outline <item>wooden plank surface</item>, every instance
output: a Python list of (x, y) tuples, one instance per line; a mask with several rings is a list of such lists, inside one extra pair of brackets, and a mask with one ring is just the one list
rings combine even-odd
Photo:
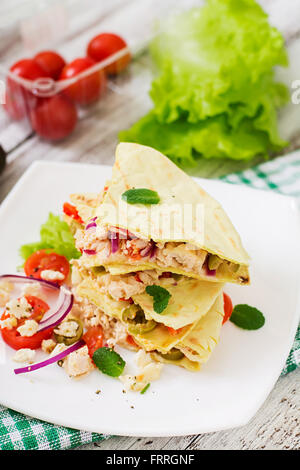
[[(100, 104), (93, 107), (83, 114), (76, 132), (65, 141), (53, 145), (41, 140), (28, 130), (14, 124), (4, 124), (0, 114), (0, 142), (8, 152), (6, 169), (0, 177), (0, 201), (2, 201), (33, 160), (71, 161), (112, 164), (118, 131), (128, 127), (147, 111), (152, 106), (147, 94), (151, 78), (151, 65), (147, 54), (140, 56), (123, 76), (111, 84), (111, 88)], [(300, 398), (299, 390), (300, 380), (300, 369), (279, 380), (265, 403), (248, 425), (238, 429), (203, 435), (171, 438), (139, 438), (117, 437), (104, 442), (80, 447), (86, 449), (262, 449), (300, 449), (300, 429), (299, 420)], [(151, 33), (151, 23), (156, 14), (164, 14), (175, 3), (169, 0), (110, 0), (101, 11), (96, 0), (97, 10), (90, 12), (98, 17), (92, 23), (92, 27), (86, 30), (81, 23), (76, 25), (81, 36), (74, 41), (68, 41), (59, 48), (70, 58), (79, 54), (78, 48), (98, 30), (111, 30), (125, 34), (133, 48), (144, 43)], [(264, 6), (270, 15), (271, 22), (281, 29), (285, 37), (290, 57), (290, 66), (287, 70), (279, 72), (279, 77), (291, 88), (292, 81), (300, 78), (300, 0), (263, 0), (259, 2)], [(280, 114), (280, 127), (282, 136), (290, 140), (290, 146), (285, 150), (300, 148), (300, 105), (295, 105), (290, 102)], [(211, 177), (241, 169), (254, 164), (215, 160), (214, 167), (203, 160), (194, 174)], [(200, 3), (195, 0), (186, 0), (185, 6)]]

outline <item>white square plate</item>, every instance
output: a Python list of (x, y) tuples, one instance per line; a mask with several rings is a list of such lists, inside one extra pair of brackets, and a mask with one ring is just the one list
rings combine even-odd
[[(265, 326), (257, 331), (241, 330), (229, 322), (223, 326), (220, 341), (208, 363), (196, 374), (174, 366), (165, 366), (160, 380), (153, 383), (145, 395), (132, 392), (123, 394), (121, 382), (95, 371), (82, 380), (71, 379), (55, 364), (35, 372), (17, 376), (12, 372), (16, 366), (11, 359), (14, 351), (0, 343), (4, 355), (0, 368), (0, 403), (6, 406), (34, 417), (57, 424), (89, 431), (119, 435), (148, 436), (173, 436), (216, 431), (246, 424), (257, 411), (271, 390), (283, 367), (293, 341), (299, 318), (300, 251), (299, 246), (300, 234), (297, 207), (293, 199), (270, 192), (261, 191), (215, 181), (199, 180), (200, 184), (223, 205), (241, 235), (244, 245), (252, 257), (251, 272), (252, 285), (248, 287), (227, 285), (225, 290), (232, 296), (234, 304), (245, 303), (255, 306), (264, 313), (266, 320)], [(4, 274), (14, 272), (19, 264), (18, 249), (22, 244), (39, 239), (39, 227), (47, 218), (49, 211), (61, 213), (62, 204), (72, 192), (99, 191), (111, 174), (111, 167), (78, 164), (36, 162), (26, 172), (0, 207), (1, 244), (0, 248), (1, 270)], [(133, 353), (125, 351), (123, 356), (130, 363)], [(95, 393), (100, 388), (101, 394)]]

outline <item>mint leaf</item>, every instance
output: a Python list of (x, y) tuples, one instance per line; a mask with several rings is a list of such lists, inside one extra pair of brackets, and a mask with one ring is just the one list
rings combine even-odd
[(103, 347), (96, 350), (93, 355), (93, 360), (98, 369), (105, 374), (114, 377), (120, 376), (124, 369), (126, 363), (125, 362), (120, 355), (111, 348)]
[(230, 320), (233, 323), (237, 326), (244, 329), (251, 330), (256, 330), (262, 327), (265, 323), (265, 319), (262, 313), (257, 309), (246, 304), (239, 304), (234, 307)]
[(121, 197), (125, 201), (129, 204), (139, 204), (150, 205), (157, 204), (161, 201), (160, 200), (158, 193), (149, 189), (143, 188), (139, 188), (135, 189), (131, 189), (124, 192)]
[(161, 313), (165, 310), (171, 297), (171, 294), (164, 288), (160, 286), (156, 285), (146, 286), (146, 291), (149, 295), (153, 297), (153, 307), (155, 312), (160, 314)]
[(140, 393), (143, 394), (147, 391), (150, 386), (150, 383), (148, 383), (141, 391)]

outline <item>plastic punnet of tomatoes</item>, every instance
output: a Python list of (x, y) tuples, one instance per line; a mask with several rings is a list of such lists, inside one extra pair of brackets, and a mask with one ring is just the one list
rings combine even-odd
[(75, 129), (81, 116), (89, 112), (89, 108), (102, 100), (110, 77), (115, 77), (124, 71), (129, 64), (131, 56), (126, 41), (119, 35), (99, 32), (96, 37), (91, 37), (83, 43), (83, 54), (79, 58), (76, 53), (69, 52), (65, 56), (56, 50), (44, 49), (20, 59), (11, 64), (5, 76), (5, 91), (0, 109), (12, 121), (20, 125), (29, 124), (29, 132), (33, 131), (43, 139), (51, 141), (59, 141), (69, 136)]

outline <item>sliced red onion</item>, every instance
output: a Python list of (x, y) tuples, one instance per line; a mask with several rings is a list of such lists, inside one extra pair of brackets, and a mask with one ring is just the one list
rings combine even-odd
[(151, 243), (149, 245), (140, 251), (140, 255), (143, 257), (145, 257), (151, 254), (153, 249), (153, 247)]
[(71, 353), (79, 349), (85, 345), (85, 343), (82, 339), (58, 354), (49, 358), (48, 359), (22, 368), (14, 369), (14, 373), (17, 374), (25, 373), (34, 371), (35, 370), (39, 369), (59, 361), (63, 359)]
[(47, 287), (51, 289), (54, 289), (59, 290), (60, 288), (56, 283), (36, 278), (25, 276), (20, 275), (4, 274), (5, 275), (0, 275), (0, 279), (7, 279), (8, 281), (12, 281), (16, 283), (34, 283), (38, 282)]
[(127, 230), (128, 237), (131, 239), (137, 239), (138, 237), (132, 233), (128, 231)]
[(59, 292), (59, 295), (55, 306), (47, 311), (39, 323), (38, 331), (42, 331), (51, 327), (53, 327), (60, 323), (67, 316), (71, 309), (73, 304), (74, 298), (73, 294), (63, 286), (59, 287), (57, 284), (47, 281), (41, 279), (33, 278), (27, 276), (17, 275), (1, 275), (0, 279), (6, 279), (12, 281), (16, 283), (34, 283), (38, 282), (43, 286)]
[(216, 270), (210, 270), (206, 264), (206, 275), (209, 276), (215, 276), (216, 274)]
[(97, 219), (97, 217), (93, 217), (95, 218), (90, 219), (87, 225), (86, 224), (85, 230), (87, 230), (94, 227), (97, 227), (96, 221)]
[(113, 254), (117, 252), (119, 248), (119, 238), (117, 237), (113, 238), (111, 238), (111, 253)]
[(84, 249), (83, 252), (88, 255), (96, 255), (97, 253), (97, 251), (92, 249)]
[[(110, 231), (109, 229), (109, 233), (116, 234), (114, 233), (119, 234), (119, 239), (127, 239), (125, 240), (132, 239), (137, 239), (138, 237), (132, 233), (125, 229), (117, 227), (111, 227)], [(112, 238), (109, 236), (108, 234), (108, 238)]]
[(157, 247), (153, 242), (152, 249), (150, 256), (151, 260), (154, 256), (155, 257), (157, 251)]
[(55, 327), (57, 325), (62, 322), (62, 321), (68, 314), (71, 310), (73, 305), (74, 297), (72, 293), (68, 290), (61, 286), (59, 296), (56, 304), (54, 308), (49, 310), (44, 316), (42, 320), (39, 323), (38, 332), (43, 331), (51, 327)]

